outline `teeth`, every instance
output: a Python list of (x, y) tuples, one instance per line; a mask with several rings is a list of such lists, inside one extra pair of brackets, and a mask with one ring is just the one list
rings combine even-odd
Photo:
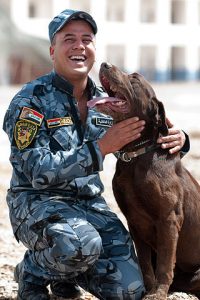
[(125, 104), (125, 101), (121, 101), (123, 100), (119, 101), (115, 101), (113, 104), (112, 102), (112, 105), (117, 106), (121, 106)]
[(85, 57), (83, 56), (78, 56), (72, 55), (74, 56), (70, 56), (70, 59), (74, 60), (78, 60), (85, 61)]

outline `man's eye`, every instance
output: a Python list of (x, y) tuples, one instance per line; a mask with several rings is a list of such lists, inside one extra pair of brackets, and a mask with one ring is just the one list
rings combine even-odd
[(91, 43), (93, 41), (90, 39), (84, 39), (83, 42), (87, 44)]
[(71, 41), (71, 43), (74, 42), (74, 39), (70, 38), (66, 38), (68, 39), (65, 39), (65, 41), (70, 43)]

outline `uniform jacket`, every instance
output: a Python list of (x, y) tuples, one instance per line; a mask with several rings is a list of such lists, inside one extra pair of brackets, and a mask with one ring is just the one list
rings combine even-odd
[[(76, 100), (73, 96), (73, 86), (53, 71), (51, 73), (41, 77), (25, 85), (19, 93), (12, 100), (5, 116), (3, 127), (9, 137), (11, 145), (11, 150), (10, 161), (13, 168), (13, 172), (9, 191), (8, 192), (7, 200), (10, 210), (11, 223), (15, 232), (20, 224), (28, 215), (34, 204), (34, 199), (39, 196), (41, 201), (48, 201), (49, 197), (57, 197), (64, 200), (71, 199), (82, 198), (86, 199), (95, 197), (103, 192), (103, 186), (98, 173), (102, 170), (103, 159), (96, 140), (101, 137), (112, 124), (111, 118), (92, 109), (88, 109), (88, 114), (85, 129), (82, 125), (78, 113)], [(90, 93), (90, 98), (102, 96), (103, 91), (97, 87), (89, 77), (88, 82), (88, 86)]]

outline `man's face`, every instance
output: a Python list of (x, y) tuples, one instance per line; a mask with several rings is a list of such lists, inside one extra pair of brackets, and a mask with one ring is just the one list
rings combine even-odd
[(87, 77), (87, 76), (93, 65), (95, 60), (95, 37), (92, 30), (90, 26), (86, 21), (82, 20), (73, 20), (67, 24), (55, 35), (54, 40), (50, 48), (50, 54), (53, 62), (54, 68), (56, 72), (67, 80), (72, 81)]

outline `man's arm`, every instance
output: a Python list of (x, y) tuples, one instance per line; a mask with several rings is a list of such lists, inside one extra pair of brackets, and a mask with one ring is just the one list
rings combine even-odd
[[(111, 127), (102, 138), (97, 141), (100, 149), (103, 156), (110, 153), (113, 153), (119, 150), (124, 146), (129, 143), (139, 138), (143, 129), (145, 125), (145, 121), (140, 120), (136, 117), (132, 117), (134, 118), (127, 119), (116, 124)], [(160, 137), (157, 142), (160, 143), (162, 148), (165, 149), (169, 148), (169, 153), (172, 154), (176, 152), (181, 150), (182, 156), (189, 151), (189, 138), (182, 130), (178, 129), (167, 119), (167, 123), (169, 127), (169, 134), (164, 137)]]

